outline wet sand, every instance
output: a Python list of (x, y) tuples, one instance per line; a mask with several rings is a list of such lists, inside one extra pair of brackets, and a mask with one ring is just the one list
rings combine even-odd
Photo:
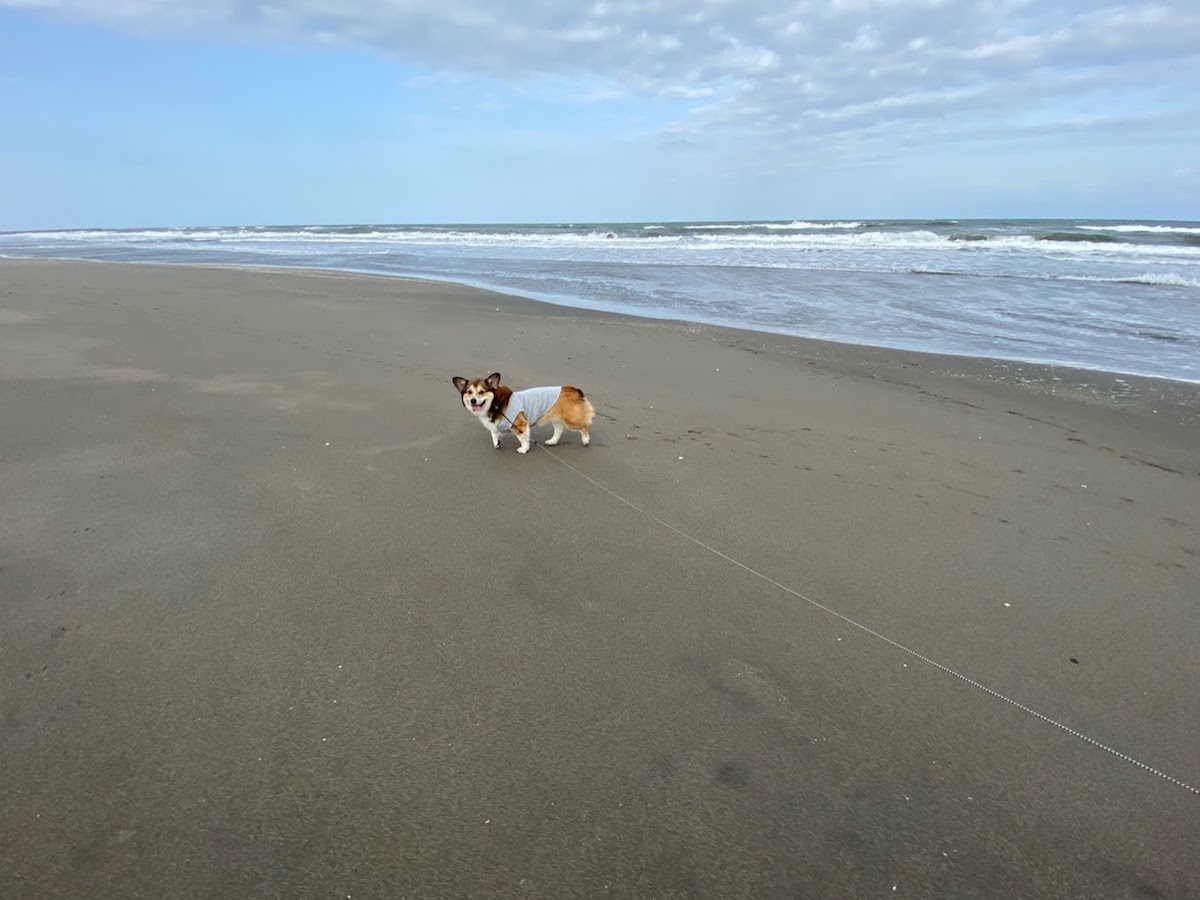
[[(889, 351), (565, 309), (451, 285), (326, 273), (6, 260), (0, 273), (0, 897), (200, 897), (1165, 897), (1200, 896), (1200, 733), (1200, 386), (1102, 373)], [(460, 406), (449, 378), (498, 370), (512, 386), (576, 383), (598, 407), (592, 445), (493, 451), (487, 434)], [(1184, 783), (1162, 778), (981, 689), (980, 685)]]

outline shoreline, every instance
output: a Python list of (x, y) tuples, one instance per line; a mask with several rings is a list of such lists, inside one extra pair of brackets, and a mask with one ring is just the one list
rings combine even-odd
[(674, 324), (685, 327), (712, 328), (766, 339), (793, 340), (837, 347), (849, 347), (889, 354), (912, 354), (936, 360), (977, 362), (1036, 369), (1035, 376), (1061, 372), (1077, 375), (1069, 380), (1080, 382), (1084, 373), (1094, 373), (1097, 377), (1129, 379), (1150, 382), (1166, 382), (1200, 389), (1200, 379), (1193, 380), (1161, 375), (1150, 375), (1093, 367), (1030, 360), (1025, 358), (980, 356), (903, 348), (885, 344), (870, 344), (770, 331), (760, 331), (734, 325), (640, 314), (634, 312), (572, 305), (567, 297), (561, 302), (534, 296), (513, 293), (469, 281), (399, 274), (367, 269), (327, 268), (316, 266), (298, 266), (151, 261), (101, 260), (77, 257), (0, 256), (0, 262), (65, 262), (123, 266), (158, 266), (241, 271), (282, 272), (308, 272), (355, 277), (392, 279), (454, 286), (571, 311)]
[[(1196, 806), (1200, 775), (1200, 607), (1200, 392), (1158, 383), (901, 352), (570, 309), (444, 283), (328, 271), (0, 260), (0, 769), (0, 882), (12, 897), (320, 896), (726, 898), (908, 896), (927, 897), (1200, 897)], [(512, 386), (572, 382), (597, 406), (591, 441), (518, 455), (510, 437), (498, 451), (463, 408), (449, 378), (499, 369)]]
[(468, 292), (540, 317), (623, 323), (642, 329), (660, 328), (739, 348), (753, 354), (771, 354), (855, 377), (906, 384), (924, 391), (930, 378), (946, 390), (969, 390), (981, 396), (1003, 397), (1006, 391), (1015, 390), (1049, 401), (1075, 402), (1101, 410), (1116, 410), (1128, 415), (1151, 434), (1163, 434), (1173, 443), (1200, 425), (1200, 382), (1062, 365), (917, 351), (752, 330), (728, 326), (569, 306), (449, 280), (330, 268), (51, 259), (37, 258), (0, 258), (0, 268), (9, 263), (55, 266), (60, 263), (135, 268), (304, 276), (433, 287)]

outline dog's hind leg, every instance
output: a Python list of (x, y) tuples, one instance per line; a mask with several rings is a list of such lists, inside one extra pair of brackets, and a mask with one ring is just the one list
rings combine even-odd
[(590, 436), (587, 426), (579, 430), (581, 437), (582, 445), (587, 446), (590, 442)]
[(547, 446), (553, 446), (558, 444), (564, 430), (565, 426), (561, 420), (556, 419), (552, 421), (553, 429), (553, 433), (550, 439), (545, 442)]

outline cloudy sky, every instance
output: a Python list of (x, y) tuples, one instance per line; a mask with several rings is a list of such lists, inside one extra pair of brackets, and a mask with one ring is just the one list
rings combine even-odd
[(1200, 5), (1193, 0), (1142, 3), (1063, 0), (295, 0), (0, 0), (0, 229), (246, 223), (636, 221), (651, 220), (882, 217), (1078, 217), (1200, 219)]

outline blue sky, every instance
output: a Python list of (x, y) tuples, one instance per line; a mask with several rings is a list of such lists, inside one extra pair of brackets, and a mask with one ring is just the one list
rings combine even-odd
[(229, 0), (0, 0), (0, 229), (226, 224), (503, 222), (896, 217), (1067, 217), (1200, 219), (1200, 6), (1189, 0), (1148, 3), (1018, 0), (440, 0), (295, 0), (266, 4)]

